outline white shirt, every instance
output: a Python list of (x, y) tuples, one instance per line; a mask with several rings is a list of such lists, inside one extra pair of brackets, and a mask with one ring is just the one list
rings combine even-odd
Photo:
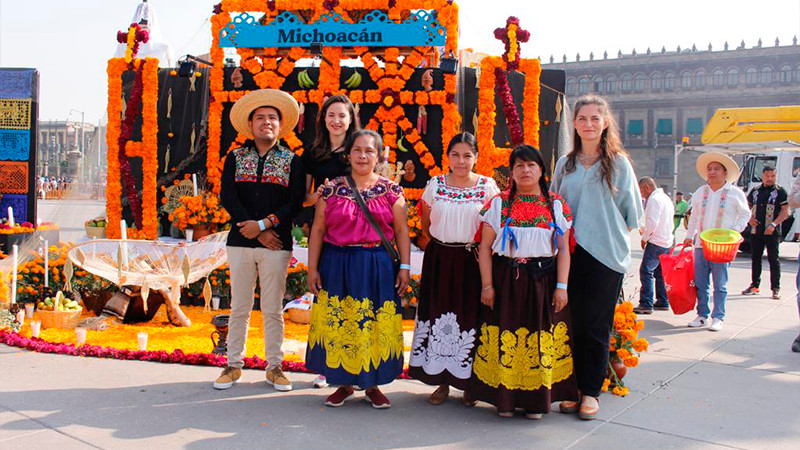
[[(699, 235), (703, 230), (717, 227), (718, 214), (722, 193), (726, 191), (726, 199), (720, 227), (734, 230), (740, 232), (745, 229), (750, 218), (751, 214), (744, 192), (740, 188), (728, 183), (714, 192), (707, 184), (702, 186), (692, 195), (692, 212), (687, 231), (686, 238), (694, 238), (695, 245), (700, 244)], [(703, 209), (702, 203), (707, 189), (708, 196), (704, 217), (700, 217)]]
[(668, 248), (673, 244), (674, 206), (670, 198), (664, 193), (663, 189), (659, 188), (652, 192), (646, 202), (645, 213), (645, 227), (642, 236), (642, 240), (660, 247)]
[(481, 176), (475, 186), (463, 188), (448, 185), (444, 174), (430, 180), (423, 193), (422, 200), (430, 209), (430, 235), (442, 243), (469, 243), (473, 242), (480, 223), (479, 214), (482, 207), (500, 191), (492, 178)]

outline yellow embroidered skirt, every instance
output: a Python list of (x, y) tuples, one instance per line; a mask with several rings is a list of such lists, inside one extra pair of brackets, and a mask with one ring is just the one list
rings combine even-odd
[(306, 365), (309, 370), (326, 376), (328, 383), (334, 385), (356, 385), (366, 388), (390, 383), (403, 372), (403, 341), (400, 302), (394, 289), (395, 276), (392, 261), (383, 247), (340, 247), (326, 244), (323, 249), (319, 265), (322, 289), (313, 304), (306, 359)]
[(493, 404), (502, 412), (509, 412), (518, 407), (530, 412), (549, 413), (551, 403), (564, 400), (577, 400), (578, 396), (573, 364), (573, 356), (569, 307), (555, 314), (552, 302), (556, 281), (555, 264), (552, 270), (533, 275), (521, 267), (512, 267), (506, 257), (493, 256), (493, 281), (496, 295), (494, 310), (482, 305), (478, 322), (478, 337), (471, 384), (474, 398)]

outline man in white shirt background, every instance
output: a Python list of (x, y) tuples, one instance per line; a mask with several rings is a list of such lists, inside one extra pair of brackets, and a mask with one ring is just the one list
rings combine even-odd
[(728, 268), (731, 263), (715, 263), (707, 261), (704, 255), (699, 236), (702, 231), (713, 228), (724, 228), (742, 232), (748, 224), (751, 214), (744, 192), (733, 184), (739, 177), (739, 168), (735, 161), (726, 155), (716, 152), (708, 152), (701, 155), (697, 160), (696, 166), (698, 173), (707, 183), (699, 188), (692, 197), (692, 213), (687, 230), (685, 245), (695, 245), (694, 261), (695, 283), (697, 290), (697, 317), (687, 325), (692, 328), (708, 326), (709, 316), (710, 285), (712, 277), (714, 285), (712, 321), (709, 330), (714, 331), (722, 330), (725, 313), (725, 304), (727, 297)]
[[(651, 314), (654, 309), (663, 310), (669, 310), (669, 304), (661, 269), (659, 257), (667, 253), (673, 242), (674, 208), (672, 201), (656, 183), (652, 177), (645, 177), (639, 180), (639, 186), (642, 197), (646, 200), (645, 209), (645, 226), (641, 231), (642, 247), (644, 252), (639, 272), (641, 284), (639, 305), (633, 310), (638, 314)], [(655, 304), (654, 301), (654, 284), (655, 288)]]

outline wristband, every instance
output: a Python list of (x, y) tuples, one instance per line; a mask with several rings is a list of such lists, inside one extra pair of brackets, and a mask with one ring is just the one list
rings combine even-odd
[(565, 283), (557, 283), (556, 285), (556, 289), (560, 289), (567, 290), (568, 285)]
[(411, 270), (411, 265), (409, 264), (400, 264), (399, 268), (401, 269), (399, 270)]
[(777, 228), (777, 224), (776, 226), (775, 222), (771, 222), (773, 223), (770, 223), (770, 227), (771, 226), (776, 229)]
[(279, 226), (280, 225), (280, 221), (276, 215), (275, 214), (271, 214), (267, 216), (267, 221), (268, 219), (271, 223), (273, 228), (275, 228)]
[(494, 287), (492, 285), (488, 285), (490, 286), (487, 286), (483, 288), (482, 287), (482, 292), (485, 291), (489, 290), (490, 289)]
[(260, 229), (260, 231), (264, 231), (266, 228), (265, 224), (264, 223), (263, 219), (257, 222)]

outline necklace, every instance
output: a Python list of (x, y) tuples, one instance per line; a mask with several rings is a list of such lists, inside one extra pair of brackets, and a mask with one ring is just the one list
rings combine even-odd
[(578, 154), (578, 156), (579, 162), (583, 165), (588, 167), (593, 165), (594, 164), (600, 159), (600, 155), (599, 154), (595, 156), (588, 156), (582, 153), (582, 152)]

